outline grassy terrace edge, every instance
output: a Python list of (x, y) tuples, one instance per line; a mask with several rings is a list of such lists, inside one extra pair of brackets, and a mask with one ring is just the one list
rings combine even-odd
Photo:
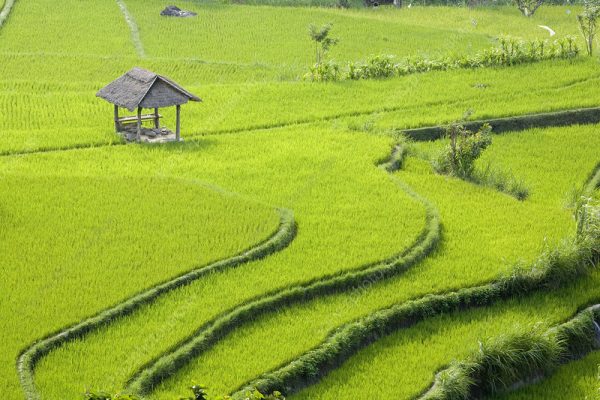
[(509, 386), (506, 390), (510, 390), (544, 378), (551, 373), (556, 366), (580, 359), (592, 352), (600, 349), (600, 304), (595, 304), (581, 311), (568, 321), (554, 327), (541, 334), (535, 332), (523, 333), (510, 336), (490, 345), (483, 347), (481, 351), (460, 362), (456, 362), (438, 373), (432, 386), (419, 400), (437, 400), (464, 399), (493, 393), (495, 386), (489, 383), (494, 382), (501, 386)]
[(264, 258), (287, 247), (293, 240), (296, 234), (296, 225), (292, 211), (287, 209), (278, 209), (280, 216), (280, 222), (278, 227), (268, 238), (232, 257), (214, 262), (196, 269), (150, 288), (118, 304), (80, 322), (57, 332), (52, 333), (30, 345), (19, 354), (16, 366), (22, 388), (27, 400), (36, 400), (41, 399), (35, 384), (35, 367), (38, 361), (53, 350), (70, 341), (83, 337), (87, 334), (109, 324), (115, 320), (131, 314), (142, 307), (155, 301), (159, 296), (188, 284), (210, 273), (221, 271)]
[[(468, 121), (462, 124), (469, 130), (476, 130), (484, 124), (489, 124), (492, 128), (494, 133), (512, 132), (525, 130), (533, 128), (545, 128), (555, 126), (565, 126), (577, 124), (592, 124), (600, 122), (600, 107), (575, 109), (544, 113), (537, 113), (501, 118), (482, 119), (473, 121)], [(415, 141), (429, 141), (438, 139), (444, 136), (448, 125), (441, 125), (411, 129), (397, 129)]]
[[(366, 282), (373, 283), (400, 274), (421, 261), (434, 250), (441, 236), (441, 226), (438, 211), (425, 199), (415, 193), (400, 181), (395, 179), (396, 183), (410, 196), (422, 204), (426, 210), (426, 223), (420, 234), (408, 248), (385, 260), (361, 266), (353, 270), (342, 272), (271, 292), (248, 301), (225, 312), (216, 318), (204, 324), (189, 337), (140, 368), (129, 380), (127, 387), (132, 392), (144, 395), (149, 394), (156, 385), (171, 376), (189, 361), (208, 349), (220, 339), (243, 324), (269, 312), (276, 311), (282, 307), (333, 294), (351, 290)], [(398, 145), (393, 148), (391, 157), (377, 165), (390, 173), (399, 168), (406, 153), (405, 146)]]
[[(592, 241), (580, 242), (575, 238), (570, 249), (564, 250), (555, 250), (549, 254), (541, 256), (530, 272), (519, 268), (510, 276), (502, 277), (487, 284), (463, 289), (443, 294), (429, 294), (417, 299), (391, 306), (344, 325), (331, 332), (327, 338), (319, 345), (286, 364), (244, 384), (231, 395), (234, 400), (243, 399), (248, 391), (255, 388), (265, 393), (279, 391), (289, 395), (317, 382), (330, 371), (336, 368), (361, 349), (399, 330), (413, 326), (419, 322), (434, 316), (487, 306), (511, 297), (522, 296), (543, 290), (551, 290), (587, 275), (600, 264), (600, 237), (594, 237)], [(600, 186), (600, 162), (585, 181), (584, 194), (588, 194)], [(400, 167), (392, 157), (383, 167), (391, 171)]]

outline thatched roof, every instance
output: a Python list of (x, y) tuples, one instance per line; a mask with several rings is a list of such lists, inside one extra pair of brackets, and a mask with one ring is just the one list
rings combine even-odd
[(167, 78), (144, 69), (136, 67), (131, 70), (105, 87), (98, 91), (97, 96), (102, 98), (115, 105), (126, 108), (133, 112), (137, 107), (148, 108), (159, 108), (184, 104), (190, 101), (201, 101), (201, 99), (184, 89), (174, 82)]

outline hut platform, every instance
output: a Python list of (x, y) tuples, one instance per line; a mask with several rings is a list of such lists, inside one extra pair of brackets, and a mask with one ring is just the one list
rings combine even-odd
[[(140, 143), (150, 143), (154, 144), (171, 142), (182, 141), (182, 139), (177, 140), (175, 133), (164, 127), (158, 128), (141, 127)], [(137, 142), (137, 126), (132, 124), (128, 125), (122, 126), (118, 134), (128, 142)]]

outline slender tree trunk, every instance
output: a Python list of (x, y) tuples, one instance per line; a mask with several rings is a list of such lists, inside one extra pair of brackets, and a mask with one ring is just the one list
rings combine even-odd
[(595, 34), (596, 33), (594, 23), (590, 20), (589, 28), (588, 32), (588, 41), (589, 55), (592, 56), (593, 54), (593, 42)]
[(319, 42), (315, 41), (315, 49), (316, 63), (317, 65), (320, 64), (320, 57), (318, 47), (318, 43)]

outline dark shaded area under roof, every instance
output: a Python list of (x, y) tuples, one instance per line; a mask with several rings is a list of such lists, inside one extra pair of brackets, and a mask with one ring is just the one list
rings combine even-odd
[(146, 108), (160, 108), (184, 104), (190, 101), (201, 101), (201, 99), (167, 78), (147, 70), (137, 67), (135, 67), (97, 92), (97, 96), (106, 100), (111, 103), (132, 111), (139, 107)]

